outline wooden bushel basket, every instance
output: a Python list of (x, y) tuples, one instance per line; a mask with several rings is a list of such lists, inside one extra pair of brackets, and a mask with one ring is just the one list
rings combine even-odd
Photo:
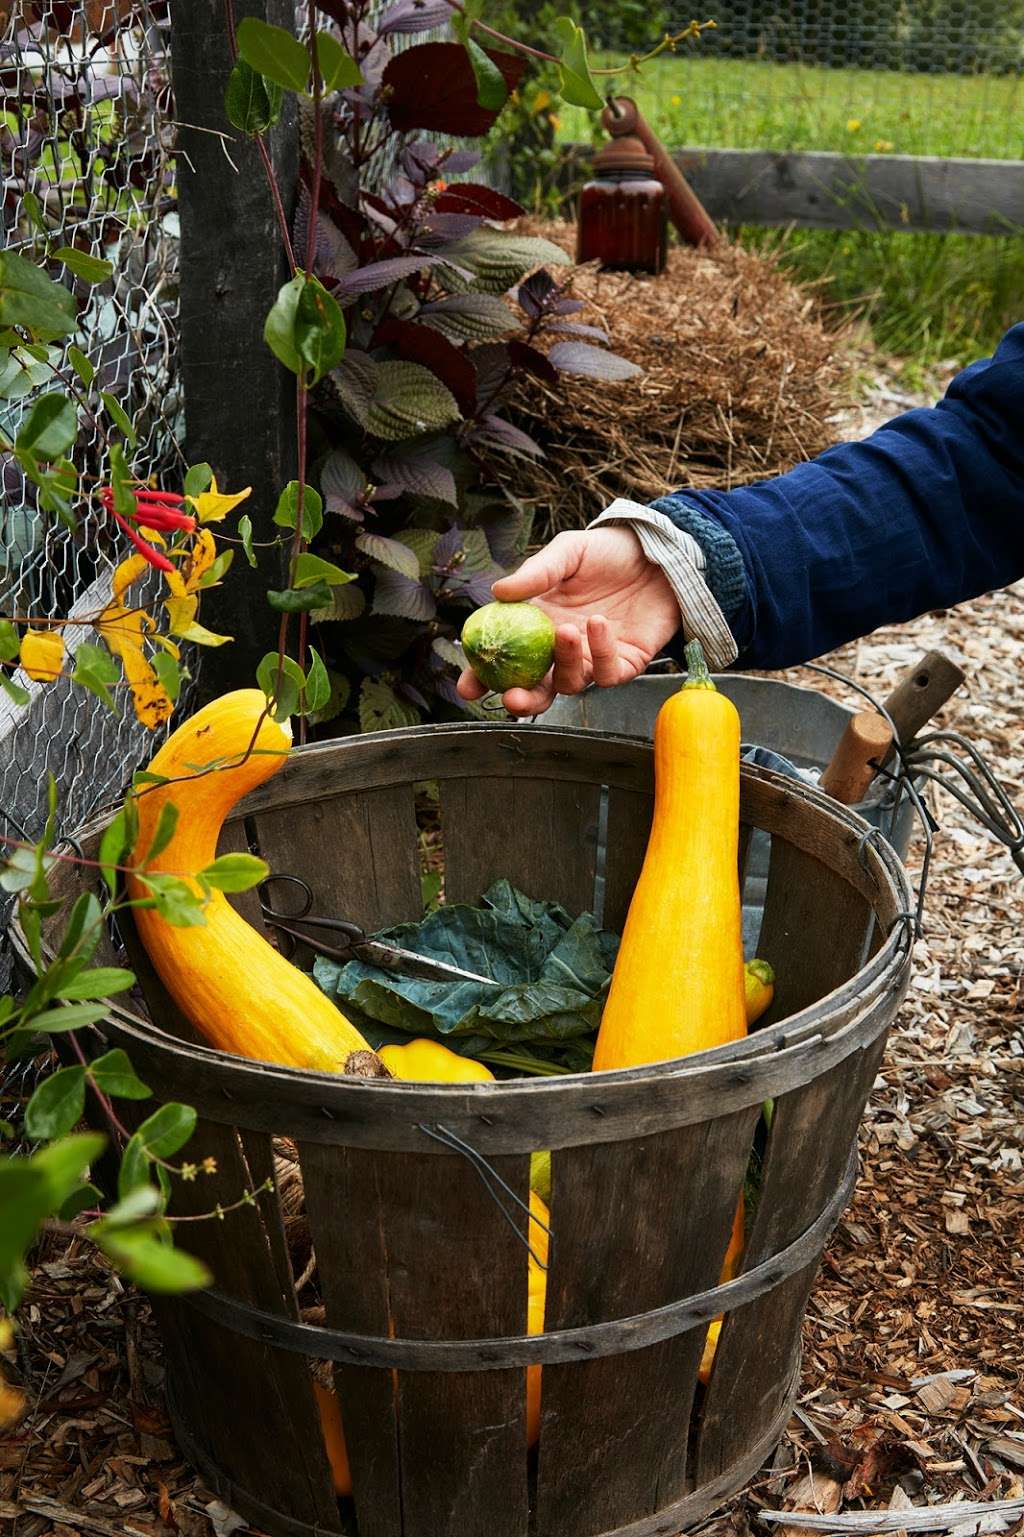
[[(274, 1176), (273, 1137), (297, 1145), (326, 1315), (323, 1328), (300, 1321), (277, 1189), (223, 1220), (189, 1224), (184, 1244), (211, 1266), (215, 1288), (189, 1297), (154, 1299), (165, 1345), (169, 1407), (181, 1446), (212, 1487), (254, 1525), (283, 1537), (345, 1532), (364, 1537), (668, 1537), (738, 1491), (773, 1449), (790, 1416), (799, 1370), (801, 1321), (823, 1247), (853, 1188), (857, 1127), (909, 975), (909, 887), (896, 855), (856, 817), (794, 781), (744, 767), (741, 820), (772, 835), (770, 875), (759, 953), (777, 968), (778, 993), (766, 1025), (746, 1040), (673, 1063), (593, 1075), (437, 1086), (343, 1078), (251, 1062), (195, 1044), (129, 933), (124, 936), (152, 1018), (115, 1006), (101, 1034), (124, 1049), (158, 1098), (194, 1104), (201, 1118), (187, 1158), (215, 1157), (218, 1174), (175, 1187), (175, 1212), (205, 1211)], [(538, 727), (479, 724), (389, 732), (300, 749), (225, 829), (223, 849), (244, 847), (243, 815), (273, 868), (299, 873), (313, 886), (317, 912), (343, 915), (373, 930), (422, 915), (414, 786), (431, 780), (439, 786), (448, 900), (476, 900), (496, 877), (577, 912), (593, 907), (599, 830), (606, 849), (603, 922), (621, 930), (646, 843), (652, 810), (653, 752), (647, 743)], [(526, 1336), (527, 1255), (472, 1159), (436, 1138), (456, 1135), (526, 1201), (531, 1150), (553, 1150), (552, 1235), (544, 1336)], [(762, 1104), (774, 1100), (761, 1195), (739, 1278), (716, 1285)], [(354, 1500), (335, 1498), (314, 1394), (313, 1363), (331, 1360), (354, 1478)], [(543, 1364), (539, 1445), (526, 1447), (526, 1365)], [(697, 1376), (708, 1320), (727, 1314), (708, 1387)], [(64, 866), (68, 896), (98, 879), (94, 870)], [(80, 840), (89, 857), (103, 829), (94, 826)], [(259, 923), (251, 893), (238, 902)]]

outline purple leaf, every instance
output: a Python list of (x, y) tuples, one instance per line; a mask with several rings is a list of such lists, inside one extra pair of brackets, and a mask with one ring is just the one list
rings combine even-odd
[(406, 174), (413, 180), (422, 185), (426, 182), (437, 167), (440, 153), (437, 146), (430, 141), (414, 140), (403, 148), (400, 158), (400, 162)]
[(446, 502), (453, 506), (457, 505), (457, 488), (452, 471), (424, 454), (423, 456), (387, 457), (379, 459), (373, 465), (373, 473), (394, 490), (396, 495), (405, 492)]
[[(478, 102), (476, 77), (466, 51), (459, 43), (427, 42), (404, 50), (391, 59), (384, 73), (383, 83), (390, 91), (385, 109), (392, 125), (400, 134), (415, 130), (436, 132), (461, 138), (481, 136), (487, 133), (498, 116), (497, 110), (481, 107)], [(516, 89), (525, 70), (526, 60), (523, 56), (485, 50), (501, 72), (509, 93)]]
[(479, 217), (499, 222), (506, 222), (519, 218), (525, 211), (521, 205), (490, 187), (469, 183), (450, 184), (436, 199), (435, 208), (444, 213), (474, 214)]
[(445, 572), (450, 569), (454, 560), (463, 553), (464, 542), (462, 529), (456, 522), (440, 536), (433, 554), (433, 567), (440, 572)]
[(557, 288), (557, 284), (546, 270), (540, 269), (532, 274), (519, 286), (516, 297), (522, 309), (531, 319), (535, 319), (543, 312), (550, 297)]
[(610, 335), (604, 328), (583, 324), (558, 321), (551, 321), (545, 328), (546, 332), (554, 332), (562, 334), (593, 339), (605, 343), (610, 342)]
[(405, 494), (405, 488), (397, 482), (385, 482), (375, 486), (369, 501), (373, 504), (395, 500)]
[(475, 435), (477, 440), (487, 442), (497, 447), (532, 458), (544, 457), (543, 451), (537, 443), (523, 431), (503, 418), (493, 415), (484, 415), (481, 430)]
[(496, 513), (478, 520), (486, 536), (491, 555), (497, 565), (508, 569), (517, 562), (521, 554), (520, 543), (523, 530), (523, 518), (521, 513), (513, 511)]
[(569, 298), (563, 297), (552, 300), (547, 307), (552, 314), (563, 315), (579, 312), (585, 307), (583, 301)]
[[(317, 220), (316, 241), (313, 267), (318, 276), (340, 280), (357, 267), (358, 261), (348, 241), (330, 218), (321, 212)], [(310, 193), (303, 182), (300, 187), (294, 222), (294, 242), (298, 259), (304, 266), (309, 230)]]
[(420, 573), (419, 561), (414, 551), (399, 541), (377, 533), (363, 531), (356, 536), (355, 545), (373, 561), (395, 573), (405, 576), (410, 582), (418, 582)]
[(550, 384), (557, 383), (558, 379), (557, 371), (545, 355), (533, 347), (519, 341), (512, 340), (507, 343), (511, 361), (515, 368), (525, 371)]
[(425, 217), (422, 226), (422, 235), (434, 243), (441, 240), (456, 240), (478, 228), (483, 221), (481, 217), (462, 213), (445, 213), (431, 210)]
[(429, 712), (429, 704), (423, 694), (412, 684), (404, 680), (398, 682), (396, 686), (396, 692), (399, 696), (407, 699), (425, 712)]
[(498, 574), (496, 571), (489, 574), (472, 573), (460, 584), (458, 592), (451, 595), (459, 599), (467, 599), (476, 607), (482, 606), (493, 601), (492, 585)]
[(482, 405), (495, 398), (508, 382), (511, 370), (511, 360), (508, 346), (503, 343), (487, 343), (470, 349), (469, 354), (477, 374), (477, 398)]
[(446, 0), (399, 0), (386, 11), (378, 25), (381, 35), (395, 34), (412, 34), (430, 30), (443, 25), (450, 20), (452, 13), (451, 7)]
[(637, 365), (616, 354), (607, 352), (583, 342), (559, 342), (552, 347), (548, 355), (549, 361), (562, 372), (605, 381), (618, 381), (635, 378), (644, 371)]
[(433, 595), (421, 581), (413, 580), (398, 572), (386, 569), (377, 571), (371, 612), (417, 621), (429, 621), (436, 615), (436, 605)]
[(375, 397), (377, 381), (377, 364), (364, 352), (349, 346), (339, 366), (329, 375), (345, 409), (360, 424), (365, 418)]
[(454, 345), (437, 330), (409, 321), (387, 319), (377, 330), (373, 339), (373, 346), (392, 345), (400, 357), (428, 368), (451, 392), (465, 417), (472, 416), (477, 404), (477, 377), (471, 361), (465, 352)]
[(442, 164), (445, 174), (450, 176), (464, 174), (478, 164), (482, 157), (478, 151), (465, 149), (455, 151), (443, 157)]
[(335, 289), (335, 296), (342, 300), (356, 295), (378, 291), (421, 271), (426, 267), (438, 264), (439, 258), (424, 254), (396, 257), (368, 264), (345, 276)]
[(320, 488), (329, 509), (333, 510), (332, 501), (337, 500), (351, 506), (362, 498), (367, 484), (367, 476), (357, 463), (344, 450), (334, 449), (327, 456), (320, 469)]

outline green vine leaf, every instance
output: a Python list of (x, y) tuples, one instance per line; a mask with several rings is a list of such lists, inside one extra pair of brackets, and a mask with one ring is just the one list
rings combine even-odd
[(225, 112), (231, 124), (243, 133), (257, 135), (264, 133), (278, 121), (281, 113), (283, 94), (281, 85), (259, 73), (243, 58), (238, 58), (232, 70), (225, 92)]
[(73, 402), (63, 394), (51, 392), (37, 399), (17, 435), (15, 447), (19, 454), (26, 453), (43, 462), (51, 462), (61, 457), (74, 442), (77, 435), (77, 415)]
[(74, 275), (91, 284), (103, 282), (111, 276), (113, 271), (113, 263), (106, 259), (96, 257), (89, 253), (70, 246), (64, 246), (52, 252), (50, 259), (62, 262)]
[(52, 280), (34, 264), (11, 250), (0, 254), (0, 327), (16, 326), (31, 331), (37, 340), (53, 339), (69, 334), (77, 328), (77, 309), (74, 297), (63, 285)]
[(0, 1227), (0, 1300), (10, 1312), (16, 1307), (24, 1291), (28, 1279), (22, 1258), (42, 1222), (61, 1207), (82, 1182), (83, 1174), (104, 1149), (106, 1139), (100, 1134), (82, 1134), (64, 1139), (30, 1156), (0, 1158), (0, 1210), (4, 1213)]
[(331, 33), (324, 31), (317, 31), (317, 59), (324, 93), (351, 88), (360, 85), (362, 77), (358, 64)]
[(225, 892), (239, 892), (251, 889), (265, 880), (270, 872), (267, 863), (256, 856), (238, 851), (219, 856), (199, 872), (198, 878), (215, 889)]
[(497, 65), (470, 35), (470, 24), (466, 16), (455, 13), (452, 19), (452, 30), (465, 49), (477, 85), (477, 102), (480, 107), (493, 112), (500, 111), (508, 98), (508, 88), (502, 72)]
[(271, 652), (264, 656), (257, 669), (256, 680), (272, 707), (272, 718), (280, 724), (297, 711), (301, 692), (305, 685), (305, 676), (302, 669), (294, 659), (286, 655), (279, 670), (278, 652)]
[(142, 1100), (152, 1097), (152, 1090), (138, 1078), (125, 1051), (121, 1048), (115, 1048), (90, 1062), (89, 1075), (93, 1083), (109, 1097)]
[(135, 447), (137, 440), (136, 431), (130, 419), (118, 400), (109, 392), (103, 391), (101, 397), (104, 407), (131, 447)]
[(81, 972), (58, 988), (56, 997), (67, 1000), (105, 999), (134, 985), (135, 979), (134, 973), (128, 969), (115, 967), (96, 967)]
[[(309, 541), (320, 531), (323, 523), (323, 506), (321, 496), (307, 483), (304, 489), (302, 516), (302, 539)], [(281, 527), (295, 529), (298, 516), (298, 499), (299, 481), (291, 480), (280, 494), (273, 518), (274, 523)]]
[(308, 552), (302, 552), (297, 556), (294, 581), (295, 589), (304, 589), (322, 582), (329, 587), (343, 585), (356, 579), (353, 574), (344, 571), (336, 565)]
[(337, 302), (316, 278), (310, 278), (300, 272), (281, 288), (264, 325), (264, 338), (273, 353), (283, 365), (298, 376), (306, 388), (311, 388), (328, 372), (340, 362), (345, 350), (346, 332), (344, 317)]
[(306, 47), (291, 33), (283, 28), (271, 25), (255, 17), (246, 17), (239, 23), (237, 31), (237, 45), (240, 58), (258, 74), (286, 89), (302, 93), (306, 91), (309, 76), (310, 60)]
[(88, 390), (96, 376), (96, 368), (86, 356), (76, 347), (72, 345), (68, 349), (68, 360), (85, 389)]
[(582, 27), (569, 17), (563, 16), (556, 19), (553, 25), (555, 32), (561, 41), (560, 60), (560, 94), (565, 102), (591, 110), (601, 110), (605, 104), (593, 80), (588, 58), (586, 37)]
[(238, 530), (243, 550), (249, 566), (255, 569), (257, 565), (257, 560), (253, 546), (253, 527), (251, 519), (248, 515), (244, 515), (239, 519)]
[(42, 1080), (31, 1097), (25, 1110), (24, 1121), (26, 1134), (33, 1140), (51, 1140), (70, 1133), (83, 1116), (85, 1096), (85, 1068), (78, 1065), (60, 1069)]
[(141, 1185), (148, 1183), (149, 1166), (153, 1158), (167, 1159), (182, 1148), (193, 1135), (197, 1118), (194, 1108), (179, 1103), (171, 1102), (163, 1105), (142, 1123), (126, 1145), (118, 1180), (118, 1195), (122, 1199)]
[(162, 1224), (140, 1224), (130, 1227), (111, 1227), (101, 1220), (86, 1227), (86, 1232), (100, 1250), (137, 1285), (147, 1291), (166, 1294), (176, 1294), (207, 1287), (212, 1281), (212, 1274), (198, 1259), (174, 1247), (164, 1236)]
[(329, 702), (332, 692), (332, 684), (323, 660), (314, 648), (310, 648), (311, 660), (306, 679), (303, 701), (304, 712), (308, 718), (322, 710)]

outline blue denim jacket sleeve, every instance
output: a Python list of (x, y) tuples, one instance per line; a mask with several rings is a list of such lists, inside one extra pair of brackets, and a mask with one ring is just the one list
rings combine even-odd
[(940, 404), (897, 417), (862, 442), (841, 445), (771, 481), (729, 491), (682, 491), (654, 503), (700, 541), (707, 555), (709, 584), (732, 627), (739, 650), (736, 667), (774, 669), (809, 660), (885, 624), (897, 623), (1007, 585), (1024, 576), (1024, 326), (1009, 330), (993, 357), (973, 364), (956, 377)]

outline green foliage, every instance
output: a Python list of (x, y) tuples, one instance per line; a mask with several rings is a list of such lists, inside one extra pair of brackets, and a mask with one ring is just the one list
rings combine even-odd
[(283, 100), (283, 88), (275, 81), (267, 78), (252, 68), (244, 58), (239, 58), (233, 67), (225, 93), (225, 108), (229, 121), (242, 132), (255, 135), (264, 133), (279, 119)]

